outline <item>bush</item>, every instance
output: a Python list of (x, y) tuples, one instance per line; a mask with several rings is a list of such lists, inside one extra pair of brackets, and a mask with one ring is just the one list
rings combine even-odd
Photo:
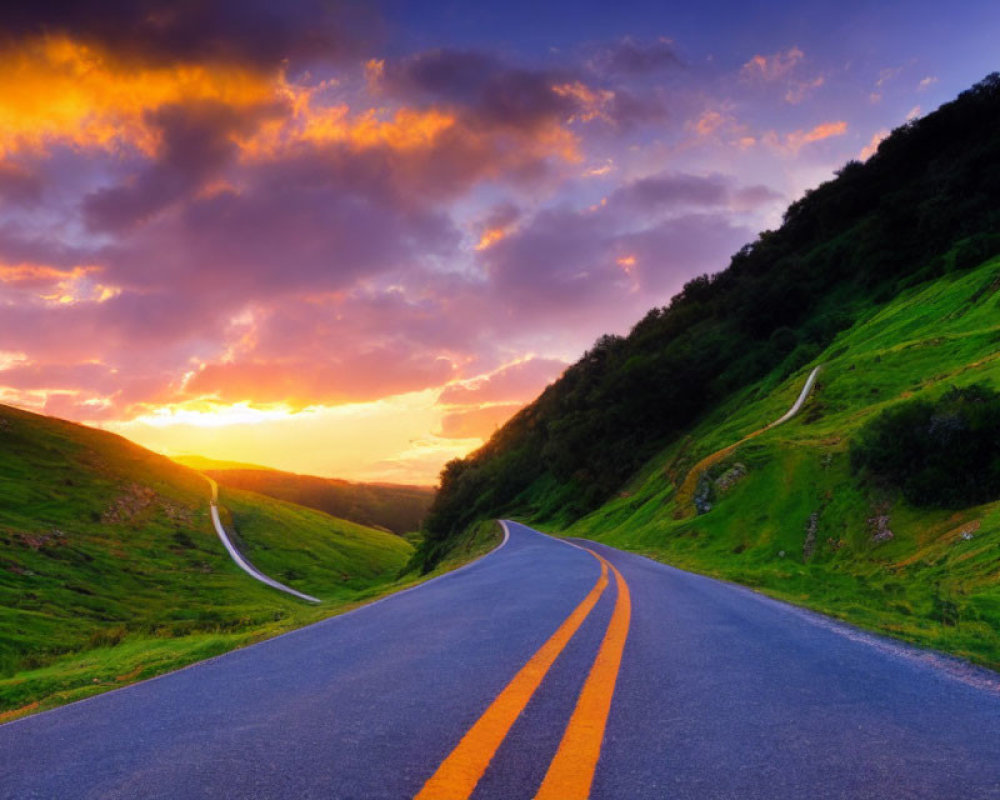
[(902, 492), (907, 501), (916, 506), (960, 508), (1000, 499), (1000, 394), (982, 384), (964, 388), (952, 388), (937, 401), (913, 400), (887, 410), (863, 428), (851, 446), (851, 463), (855, 471), (866, 471), (875, 478)]

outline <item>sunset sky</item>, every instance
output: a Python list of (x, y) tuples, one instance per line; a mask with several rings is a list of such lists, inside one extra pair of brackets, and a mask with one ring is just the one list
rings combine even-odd
[(651, 306), (664, 304), (691, 276), (723, 269), (736, 249), (779, 221), (784, 207), (851, 159), (865, 159), (888, 131), (937, 107), (999, 67), (1000, 3), (984, 2), (571, 2), (174, 2), (26, 3), (0, 10), (0, 402), (107, 428), (167, 454), (193, 453), (357, 480), (433, 483), (445, 460), (468, 453), (605, 332), (625, 333)]

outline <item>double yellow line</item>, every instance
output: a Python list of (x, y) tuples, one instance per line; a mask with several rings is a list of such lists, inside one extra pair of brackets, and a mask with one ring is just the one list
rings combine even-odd
[(587, 800), (600, 753), (605, 728), (630, 623), (631, 605), (628, 587), (618, 570), (594, 551), (581, 547), (598, 560), (602, 568), (598, 580), (584, 599), (505, 687), (442, 763), (416, 796), (414, 800), (468, 800), (504, 739), (555, 661), (592, 610), (609, 583), (608, 572), (613, 572), (617, 588), (616, 604), (599, 650), (582, 689), (559, 746), (534, 800)]

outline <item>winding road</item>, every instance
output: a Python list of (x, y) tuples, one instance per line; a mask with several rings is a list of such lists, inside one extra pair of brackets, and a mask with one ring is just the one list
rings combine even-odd
[(0, 798), (284, 798), (509, 800), (778, 798), (1000, 798), (1000, 676), (866, 634), (751, 592), (596, 544), (557, 540), (510, 522), (507, 544), (466, 568), (358, 610), (150, 681), (0, 726)]
[(218, 484), (214, 479), (204, 476), (211, 486), (210, 513), (214, 529), (230, 557), (238, 567), (251, 577), (258, 581), (278, 590), (311, 603), (317, 604), (321, 602), (318, 598), (296, 590), (268, 576), (255, 567), (238, 549), (222, 522), (218, 508)]
[(744, 443), (786, 422), (798, 414), (812, 391), (822, 365), (816, 365), (809, 374), (795, 402), (782, 416), (744, 436), (739, 440), (704, 457), (689, 470), (677, 493), (677, 503), (680, 508), (686, 508), (691, 501), (701, 476), (712, 466), (718, 463), (731, 454)]

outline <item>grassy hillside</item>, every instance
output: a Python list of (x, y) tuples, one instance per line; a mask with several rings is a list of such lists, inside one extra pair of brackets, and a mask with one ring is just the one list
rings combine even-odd
[[(434, 490), (429, 487), (399, 485), (354, 483), (342, 480), (303, 475), (267, 469), (230, 467), (223, 467), (204, 459), (208, 463), (204, 466), (196, 467), (214, 479), (222, 486), (254, 492), (322, 511), (337, 517), (371, 527), (382, 528), (401, 535), (419, 529), (434, 496)], [(195, 462), (188, 460), (189, 465), (194, 466)]]
[[(626, 337), (606, 336), (477, 452), (447, 465), (415, 561), (427, 568), (449, 553), (468, 527), (481, 519), (514, 515), (547, 529), (598, 539), (692, 569), (737, 581), (867, 626), (1000, 668), (1000, 502), (967, 508), (915, 508), (892, 485), (851, 469), (849, 451), (865, 423), (905, 400), (934, 399), (975, 382), (1000, 390), (1000, 185), (1000, 75), (994, 74), (936, 111), (893, 132), (866, 163), (850, 162), (831, 180), (790, 206), (779, 230), (764, 232), (717, 274), (692, 280), (665, 308), (652, 309)], [(800, 416), (741, 444), (699, 475), (691, 467), (782, 415), (791, 406), (811, 367), (823, 364), (816, 390)], [(998, 485), (1000, 440), (976, 448), (991, 471), (981, 484)], [(926, 474), (947, 475), (939, 463)]]
[(327, 602), (316, 608), (255, 582), (234, 566), (212, 529), (208, 513), (209, 486), (202, 475), (108, 433), (0, 405), (0, 715), (57, 704), (162, 672), (322, 617), (389, 586), (412, 553), (412, 546), (397, 536), (351, 524), (317, 512), (246, 493), (223, 492), (222, 504), (229, 507), (243, 547), (262, 570)]
[(480, 451), (445, 466), (439, 492), (426, 523), (427, 536), (419, 554), (426, 568), (447, 553), (455, 536), (473, 521), (521, 510), (544, 517), (575, 520), (609, 500), (660, 450), (683, 440), (708, 413), (762, 388), (772, 388), (816, 359), (836, 337), (907, 290), (972, 269), (1000, 250), (1000, 76), (995, 73), (940, 109), (893, 132), (866, 163), (848, 162), (836, 176), (787, 208), (782, 226), (741, 249), (724, 271), (690, 281), (667, 307), (652, 309), (626, 337), (605, 336), (542, 395), (501, 428)]
[[(690, 569), (737, 581), (867, 627), (949, 651), (1000, 669), (1000, 501), (965, 509), (916, 509), (894, 491), (851, 471), (847, 446), (869, 419), (909, 398), (937, 398), (953, 386), (964, 387), (979, 382), (1000, 390), (1000, 259), (994, 259), (969, 272), (951, 275), (907, 291), (839, 336), (815, 360), (787, 379), (777, 372), (735, 396), (654, 459), (628, 486), (599, 510), (570, 525), (557, 517), (547, 520), (549, 526), (644, 553)], [(817, 389), (798, 417), (745, 443), (708, 471), (713, 509), (701, 515), (678, 489), (693, 464), (781, 415), (791, 404), (812, 364), (823, 364)]]
[(398, 574), (413, 548), (397, 536), (334, 517), (319, 511), (250, 492), (220, 487), (220, 504), (228, 510), (240, 550), (257, 567), (269, 576), (326, 601), (352, 600), (370, 593), (384, 582), (388, 564)]

